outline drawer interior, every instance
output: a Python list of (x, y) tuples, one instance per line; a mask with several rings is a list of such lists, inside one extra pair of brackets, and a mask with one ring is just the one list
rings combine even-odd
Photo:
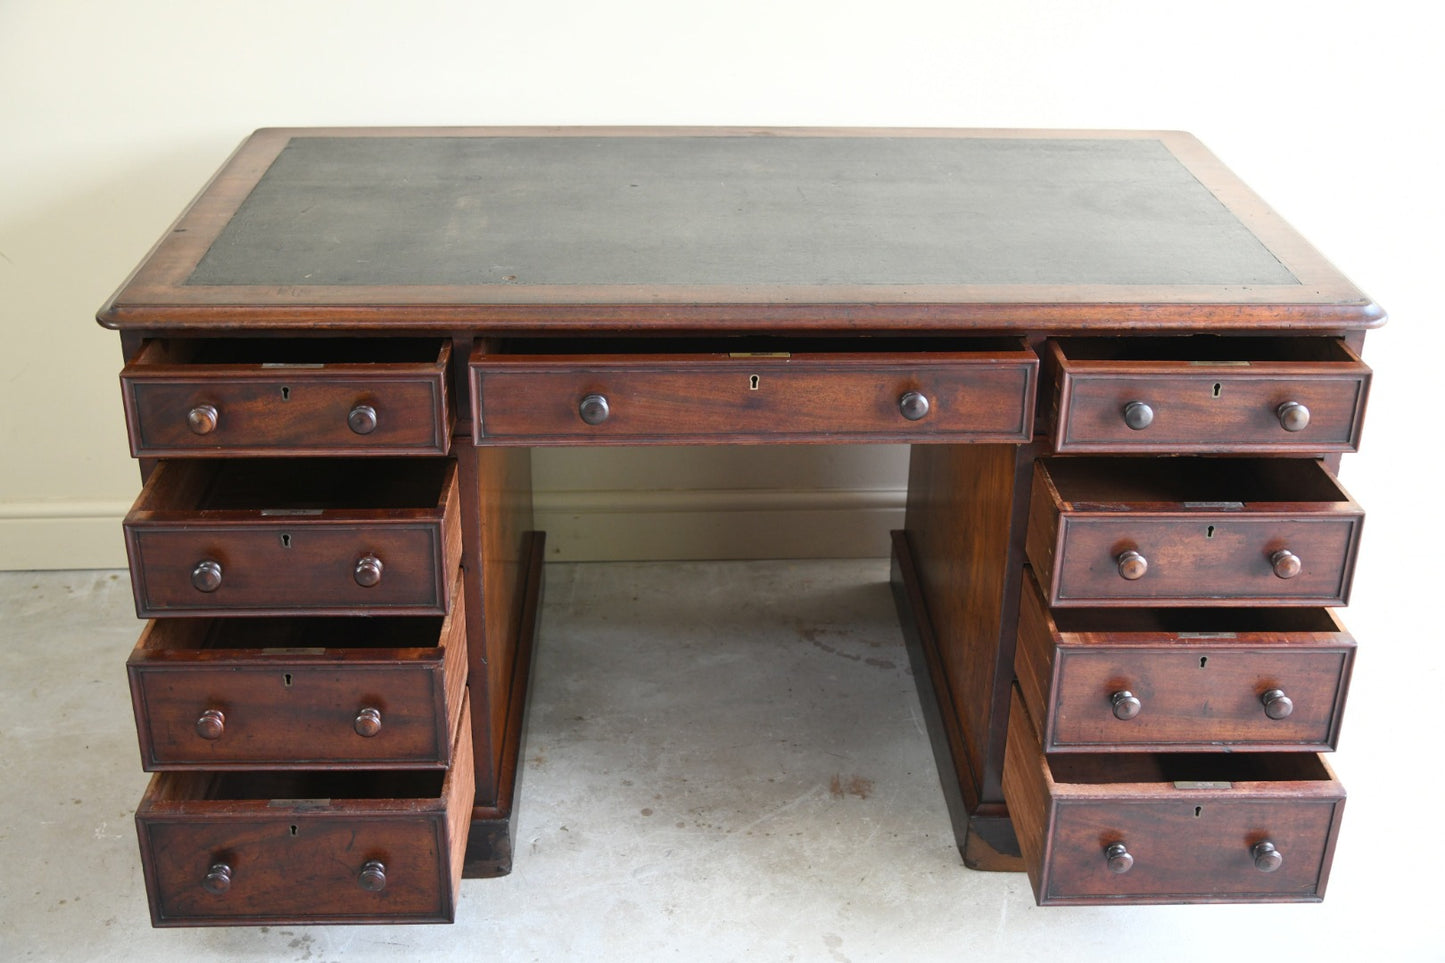
[(437, 649), (442, 641), (444, 618), (439, 616), (400, 617), (362, 617), (231, 618), (202, 620), (185, 619), (164, 621), (146, 636), (146, 649), (158, 652), (186, 652), (284, 649), (289, 652), (335, 649), (354, 650)]
[(1149, 633), (1205, 636), (1256, 633), (1304, 634), (1309, 633), (1338, 633), (1342, 630), (1329, 611), (1323, 608), (1219, 608), (1056, 608), (1049, 615), (1062, 634), (1101, 633)]
[(1357, 360), (1340, 340), (1323, 338), (1227, 337), (1205, 335), (1174, 337), (1089, 337), (1057, 339), (1056, 343), (1066, 359), (1081, 361), (1149, 361), (1228, 364), (1298, 362), (1352, 362)]
[(1194, 457), (1148, 458), (1081, 457), (1048, 459), (1047, 472), (1063, 501), (1077, 508), (1126, 508), (1119, 502), (1192, 503), (1219, 509), (1243, 507), (1243, 503), (1334, 502), (1350, 505), (1350, 500), (1328, 473), (1314, 459), (1218, 459)]
[(135, 508), (144, 511), (183, 509), (191, 511), (254, 511), (281, 516), (333, 510), (368, 509), (433, 509), (443, 495), (453, 464), (445, 458), (299, 459), (198, 460), (170, 461), (162, 466), (167, 476), (156, 485), (147, 485), (148, 494)]
[(485, 354), (521, 356), (642, 356), (675, 355), (698, 356), (788, 357), (792, 355), (866, 354), (871, 355), (908, 354), (912, 355), (1017, 352), (1025, 350), (1023, 339), (1002, 337), (967, 338), (911, 337), (864, 337), (831, 338), (824, 336), (808, 338), (760, 335), (734, 337), (612, 338), (581, 338), (567, 337), (510, 339), (493, 344)]
[(162, 365), (235, 365), (269, 367), (323, 367), (327, 365), (386, 364), (430, 364), (438, 361), (444, 342), (439, 339), (405, 338), (217, 338), (160, 340), (149, 342), (139, 360), (141, 364)]
[(193, 773), (161, 773), (157, 775), (152, 796), (152, 802), (220, 801), (264, 801), (326, 804), (332, 800), (437, 799), (441, 797), (447, 772), (443, 770), (329, 771), (294, 770), (288, 771)]
[(1207, 783), (1334, 783), (1333, 775), (1318, 756), (1312, 753), (1236, 753), (1155, 753), (1055, 754), (1048, 757), (1048, 765), (1056, 784), (1102, 785), (1148, 783), (1172, 784)]

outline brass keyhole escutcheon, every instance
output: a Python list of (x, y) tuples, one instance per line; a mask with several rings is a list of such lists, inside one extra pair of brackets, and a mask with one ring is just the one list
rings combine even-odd
[(749, 386), (750, 390), (758, 390), (760, 385), (760, 377), (755, 374), (749, 376)]

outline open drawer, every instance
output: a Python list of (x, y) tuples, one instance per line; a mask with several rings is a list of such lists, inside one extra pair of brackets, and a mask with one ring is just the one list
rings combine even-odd
[(166, 460), (152, 472), (124, 524), (138, 616), (314, 614), (446, 614), (460, 559), (460, 530), (456, 464), (448, 459), (260, 459), (252, 460)]
[(1324, 338), (1196, 337), (1126, 337), (1057, 339), (1048, 343), (1044, 360), (1056, 379), (1051, 434), (1054, 450), (1062, 453), (1117, 452), (1284, 452), (1315, 453), (1356, 451), (1372, 372), (1342, 340)]
[(1044, 752), (1253, 751), (1299, 750), (1330, 751), (1336, 747), (1356, 645), (1331, 610), (1322, 608), (1047, 608), (1032, 572), (1025, 573), (1014, 667), (1023, 701), (1038, 724)]
[(141, 457), (295, 455), (445, 455), (449, 451), (453, 414), (448, 388), (451, 343), (442, 339), (368, 338), (213, 338), (150, 340), (122, 371), (121, 378), (132, 455)]
[(358, 922), (452, 922), (475, 791), (469, 711), (464, 703), (452, 755), (455, 764), (448, 771), (189, 773), (156, 773), (137, 809), (136, 821), (154, 925)]
[(512, 342), (493, 350), (479, 349), (471, 358), (473, 421), (476, 444), (636, 444), (806, 442), (1028, 441), (1032, 433), (1038, 358), (1017, 339), (921, 339), (741, 340), (736, 342), (624, 340)]
[(151, 620), (127, 663), (143, 766), (148, 771), (172, 769), (288, 769), (320, 766), (360, 768), (443, 768), (451, 763), (452, 736), (460, 713), (467, 675), (464, 593), (457, 587), (451, 612), (445, 617), (329, 617), (192, 619)]
[(1035, 464), (1026, 552), (1050, 605), (1343, 605), (1347, 603), (1364, 513), (1322, 464), (1312, 459), (1102, 458), (1043, 458)]
[(1016, 688), (1011, 707), (1002, 788), (1039, 904), (1317, 901), (1323, 898), (1345, 801), (1345, 792), (1321, 757), (1310, 753), (1274, 753), (1045, 755)]

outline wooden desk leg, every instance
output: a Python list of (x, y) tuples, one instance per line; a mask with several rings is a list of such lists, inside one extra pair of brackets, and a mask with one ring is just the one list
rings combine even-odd
[(893, 587), (957, 842), (966, 866), (981, 870), (1023, 871), (1017, 843), (1002, 795), (1002, 769), (1032, 466), (1035, 446), (996, 445), (916, 446), (912, 450), (905, 531), (893, 534)]
[(454, 442), (463, 488), (463, 561), (468, 614), (468, 652), (477, 789), (463, 871), (465, 877), (500, 876), (511, 871), (515, 825), (514, 821), (531, 653), (542, 586), (544, 534), (532, 530), (530, 449), (475, 447), (467, 439)]

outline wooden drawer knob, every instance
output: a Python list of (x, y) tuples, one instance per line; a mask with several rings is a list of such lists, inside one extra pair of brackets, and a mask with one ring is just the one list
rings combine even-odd
[(361, 709), (354, 720), (353, 727), (357, 734), (365, 738), (375, 737), (380, 731), (382, 726), (381, 712), (379, 708), (369, 706)]
[(1283, 861), (1283, 855), (1271, 841), (1266, 840), (1255, 844), (1251, 851), (1253, 862), (1256, 869), (1262, 872), (1271, 873), (1279, 869)]
[(373, 406), (365, 404), (358, 404), (349, 411), (347, 422), (350, 429), (355, 433), (361, 435), (371, 434), (377, 427), (378, 423), (377, 412)]
[(1125, 423), (1129, 428), (1137, 431), (1148, 428), (1154, 420), (1154, 411), (1150, 405), (1139, 401), (1127, 403), (1123, 410), (1123, 416)]
[(1126, 721), (1133, 719), (1138, 716), (1142, 708), (1141, 700), (1128, 690), (1121, 690), (1112, 694), (1111, 699), (1113, 715), (1118, 719)]
[(1106, 863), (1110, 872), (1116, 874), (1128, 873), (1134, 864), (1134, 858), (1128, 851), (1124, 843), (1116, 842), (1108, 846), (1105, 850)]
[(370, 892), (380, 892), (386, 887), (386, 873), (384, 864), (378, 860), (368, 860), (363, 866), (358, 875), (357, 881), (361, 889)]
[(195, 724), (196, 734), (201, 738), (210, 741), (218, 740), (224, 734), (225, 722), (225, 716), (223, 710), (216, 708), (208, 708), (198, 718)]
[(202, 882), (203, 888), (209, 892), (218, 895), (226, 893), (231, 888), (232, 876), (232, 869), (227, 863), (218, 862), (211, 865)]
[(1271, 555), (1271, 563), (1274, 574), (1280, 579), (1290, 579), (1296, 577), (1302, 569), (1302, 560), (1292, 552), (1286, 549), (1282, 549)]
[(1282, 689), (1275, 688), (1262, 693), (1261, 700), (1267, 717), (1273, 720), (1280, 720), (1289, 717), (1293, 710), (1293, 702)]
[(1279, 406), (1276, 412), (1281, 427), (1288, 432), (1298, 432), (1304, 430), (1310, 423), (1310, 410), (1304, 405), (1294, 401), (1289, 401)]
[(906, 420), (917, 421), (927, 416), (930, 410), (930, 402), (924, 394), (918, 391), (909, 391), (900, 396), (898, 403), (899, 411)]
[(214, 592), (221, 586), (223, 574), (221, 564), (217, 561), (210, 559), (204, 559), (196, 565), (191, 574), (191, 584), (199, 591), (206, 593)]
[(1148, 569), (1148, 561), (1141, 553), (1135, 550), (1129, 550), (1118, 555), (1116, 561), (1119, 574), (1122, 578), (1131, 581), (1141, 579), (1146, 573)]
[(194, 406), (187, 414), (187, 425), (192, 432), (198, 435), (205, 435), (214, 431), (218, 424), (218, 409), (210, 403)]
[(599, 425), (606, 421), (610, 415), (610, 406), (605, 396), (597, 393), (585, 395), (579, 404), (578, 409), (579, 416), (583, 422), (589, 425)]
[(384, 567), (382, 561), (373, 555), (366, 555), (357, 561), (354, 570), (354, 580), (360, 586), (366, 588), (375, 587), (381, 580)]

